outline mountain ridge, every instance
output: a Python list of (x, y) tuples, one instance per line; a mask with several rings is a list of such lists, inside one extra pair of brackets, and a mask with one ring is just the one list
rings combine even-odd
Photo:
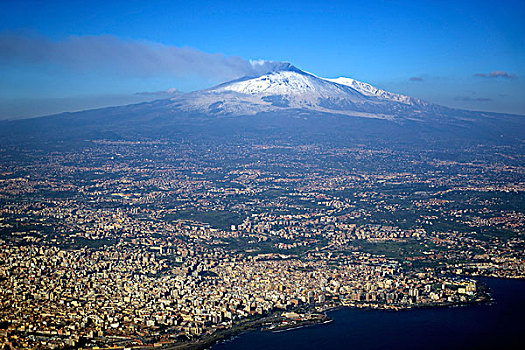
[(254, 114), (285, 109), (285, 108), (302, 109), (355, 116), (392, 119), (400, 112), (412, 108), (428, 107), (432, 104), (407, 96), (389, 92), (350, 78), (326, 79), (301, 70), (290, 64), (284, 64), (278, 68), (257, 76), (248, 76), (218, 85), (207, 89), (186, 94), (182, 96), (177, 96), (171, 99), (179, 107), (187, 111), (191, 110), (218, 115), (231, 115)]
[(475, 142), (484, 138), (503, 143), (509, 140), (524, 142), (525, 117), (516, 115), (460, 110), (434, 104), (404, 95), (392, 93), (350, 78), (323, 78), (300, 70), (290, 64), (283, 64), (265, 73), (245, 77), (202, 90), (178, 94), (170, 98), (135, 104), (59, 114), (35, 118), (0, 122), (0, 137), (5, 140), (19, 140), (35, 138), (51, 139), (70, 138), (84, 139), (93, 138), (143, 137), (152, 138), (162, 137), (211, 135), (220, 136), (223, 140), (232, 135), (262, 135), (274, 137), (287, 133), (298, 140), (308, 135), (323, 140), (352, 138), (381, 140), (394, 139), (410, 142), (418, 138), (422, 142), (433, 142), (438, 139), (469, 140)]

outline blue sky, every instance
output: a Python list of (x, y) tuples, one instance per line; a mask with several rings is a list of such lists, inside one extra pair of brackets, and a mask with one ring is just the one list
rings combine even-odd
[(173, 88), (186, 91), (204, 88), (246, 74), (247, 60), (261, 59), (290, 62), (302, 69), (324, 77), (349, 76), (388, 90), (459, 108), (525, 114), (525, 1), (519, 1), (281, 1), (69, 1), (17, 1), (3, 0), (0, 5), (0, 118), (13, 118), (133, 102), (163, 94), (148, 94)]

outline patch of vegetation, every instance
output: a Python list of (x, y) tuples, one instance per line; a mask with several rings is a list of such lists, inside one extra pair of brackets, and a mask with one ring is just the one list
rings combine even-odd
[(409, 239), (404, 241), (369, 242), (364, 240), (357, 240), (352, 243), (354, 247), (361, 251), (377, 255), (383, 255), (389, 258), (399, 259), (403, 259), (408, 257), (419, 256), (423, 255), (423, 251), (432, 251), (437, 248), (429, 245), (428, 242), (411, 239)]
[(246, 215), (231, 211), (225, 211), (213, 210), (205, 211), (193, 210), (181, 210), (173, 214), (166, 215), (165, 220), (169, 221), (182, 220), (190, 220), (210, 225), (212, 227), (224, 230), (229, 230), (232, 225), (239, 225), (245, 219)]

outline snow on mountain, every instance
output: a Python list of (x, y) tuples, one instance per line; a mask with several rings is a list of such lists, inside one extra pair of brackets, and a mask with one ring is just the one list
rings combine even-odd
[(412, 105), (416, 103), (420, 103), (422, 101), (403, 95), (389, 92), (375, 87), (369, 84), (355, 80), (355, 79), (343, 77), (340, 77), (335, 79), (329, 79), (325, 78), (325, 80), (350, 87), (363, 94), (367, 96), (373, 96), (388, 100), (407, 104)]
[(348, 78), (326, 79), (300, 70), (288, 63), (272, 66), (272, 70), (255, 77), (246, 77), (219, 85), (209, 89), (190, 93), (171, 99), (174, 108), (185, 110), (217, 115), (251, 115), (264, 112), (294, 109), (367, 117), (392, 119), (400, 112), (422, 106), (422, 101), (410, 97), (385, 91), (363, 82)]
[(224, 84), (213, 89), (218, 92), (223, 91), (231, 91), (249, 95), (259, 95), (268, 96), (273, 95), (313, 97), (328, 97), (352, 95), (355, 92), (334, 84), (328, 83), (324, 80), (304, 72), (293, 70), (281, 70), (274, 72), (270, 72), (258, 77)]

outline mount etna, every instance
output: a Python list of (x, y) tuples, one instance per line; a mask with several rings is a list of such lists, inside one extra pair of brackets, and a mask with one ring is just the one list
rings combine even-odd
[(382, 90), (366, 83), (349, 78), (325, 79), (303, 71), (288, 63), (274, 64), (270, 71), (256, 76), (250, 76), (221, 84), (205, 90), (177, 94), (173, 97), (144, 103), (61, 114), (22, 120), (0, 122), (0, 137), (7, 141), (29, 140), (142, 138), (217, 137), (261, 137), (332, 141), (345, 140), (378, 142), (392, 140), (411, 143), (470, 142), (488, 141), (497, 143), (522, 142), (525, 128), (525, 117), (515, 115), (470, 111), (450, 108), (434, 104), (411, 97)]

